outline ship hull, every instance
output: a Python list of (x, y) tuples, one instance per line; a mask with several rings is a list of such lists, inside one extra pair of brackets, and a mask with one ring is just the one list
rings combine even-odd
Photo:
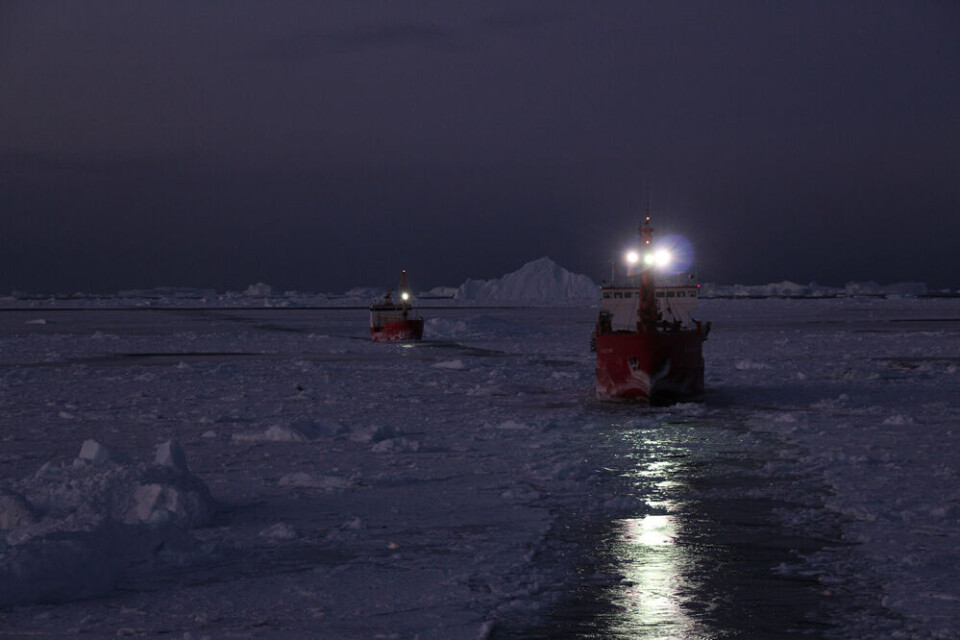
[(411, 318), (413, 319), (389, 321), (385, 322), (379, 327), (371, 327), (371, 336), (373, 341), (378, 342), (387, 342), (402, 341), (421, 340), (424, 326), (424, 322), (422, 318)]
[(619, 332), (596, 335), (596, 392), (598, 399), (662, 404), (695, 397), (704, 392), (704, 363), (702, 355), (703, 332), (697, 330), (683, 330), (672, 332)]

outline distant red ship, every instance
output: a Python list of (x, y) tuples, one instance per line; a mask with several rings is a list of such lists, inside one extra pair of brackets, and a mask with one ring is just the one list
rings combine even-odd
[(667, 250), (656, 250), (652, 243), (653, 231), (648, 214), (639, 230), (642, 250), (628, 254), (628, 261), (640, 271), (622, 283), (611, 282), (602, 286), (599, 316), (592, 342), (596, 352), (596, 394), (599, 399), (643, 402), (653, 404), (663, 404), (700, 395), (704, 389), (704, 363), (701, 347), (710, 330), (710, 323), (702, 323), (691, 316), (698, 304), (699, 288), (688, 276), (674, 275), (670, 284), (657, 287), (654, 276), (658, 268), (666, 266), (671, 258)]
[(370, 328), (372, 340), (377, 342), (421, 340), (425, 322), (413, 305), (413, 297), (407, 286), (406, 271), (402, 269), (399, 291), (399, 302), (393, 300), (391, 293), (387, 293), (381, 301), (370, 305)]

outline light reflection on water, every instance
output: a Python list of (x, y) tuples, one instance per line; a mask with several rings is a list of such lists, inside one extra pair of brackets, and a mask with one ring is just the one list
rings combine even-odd
[(668, 623), (672, 626), (688, 627), (679, 605), (678, 590), (680, 578), (677, 574), (675, 563), (676, 550), (672, 542), (675, 532), (675, 524), (671, 516), (661, 515), (650, 515), (642, 518), (624, 520), (619, 523), (622, 527), (618, 556), (624, 560), (625, 575), (628, 586), (622, 596), (633, 623), (642, 626), (656, 625), (662, 628)]
[(616, 522), (619, 533), (613, 549), (623, 581), (613, 596), (620, 612), (610, 617), (608, 630), (611, 637), (652, 638), (694, 638), (706, 636), (696, 621), (685, 612), (683, 607), (684, 595), (692, 586), (687, 582), (685, 567), (689, 563), (684, 546), (676, 545), (677, 523), (673, 515), (649, 515), (638, 518), (624, 519)]
[(773, 510), (782, 503), (751, 495), (761, 481), (750, 472), (772, 453), (755, 445), (745, 449), (739, 431), (725, 424), (672, 419), (632, 420), (607, 431), (605, 468), (616, 474), (609, 489), (639, 501), (606, 521), (602, 535), (592, 538), (583, 566), (585, 579), (578, 586), (577, 594), (551, 624), (531, 634), (495, 637), (558, 640), (713, 640), (739, 638), (781, 640), (798, 637), (821, 638), (826, 627), (818, 611), (821, 597), (804, 582), (781, 578), (772, 569), (794, 561), (796, 548), (819, 549), (819, 541), (791, 538), (783, 543)]
[(689, 614), (685, 607), (687, 595), (696, 591), (696, 585), (692, 581), (697, 572), (695, 550), (692, 546), (678, 544), (681, 522), (675, 514), (681, 510), (683, 504), (677, 500), (684, 490), (680, 462), (685, 458), (682, 440), (649, 438), (649, 431), (641, 442), (633, 441), (634, 465), (627, 474), (648, 491), (646, 503), (652, 513), (614, 521), (615, 533), (611, 551), (616, 563), (614, 570), (624, 578), (611, 594), (618, 612), (609, 616), (606, 631), (607, 637), (644, 639), (675, 638), (693, 639), (713, 637), (704, 625)]

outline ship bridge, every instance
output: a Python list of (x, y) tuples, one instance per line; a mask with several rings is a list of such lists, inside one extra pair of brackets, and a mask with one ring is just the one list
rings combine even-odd
[[(681, 285), (658, 285), (655, 291), (659, 321), (669, 324), (680, 323), (681, 328), (689, 328), (695, 325), (691, 315), (699, 304), (699, 286), (687, 284)], [(641, 291), (638, 285), (612, 285), (601, 287), (601, 310), (611, 314), (612, 331), (636, 331)]]

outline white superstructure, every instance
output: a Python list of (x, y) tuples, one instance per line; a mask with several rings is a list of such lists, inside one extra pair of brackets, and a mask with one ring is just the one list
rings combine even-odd
[[(685, 328), (695, 325), (691, 315), (697, 307), (699, 298), (699, 285), (683, 285), (681, 286), (658, 286), (655, 291), (659, 321), (671, 324), (678, 322)], [(613, 285), (601, 287), (601, 310), (608, 312), (611, 316), (612, 330), (617, 331), (636, 331), (640, 294), (640, 286), (619, 286)]]

